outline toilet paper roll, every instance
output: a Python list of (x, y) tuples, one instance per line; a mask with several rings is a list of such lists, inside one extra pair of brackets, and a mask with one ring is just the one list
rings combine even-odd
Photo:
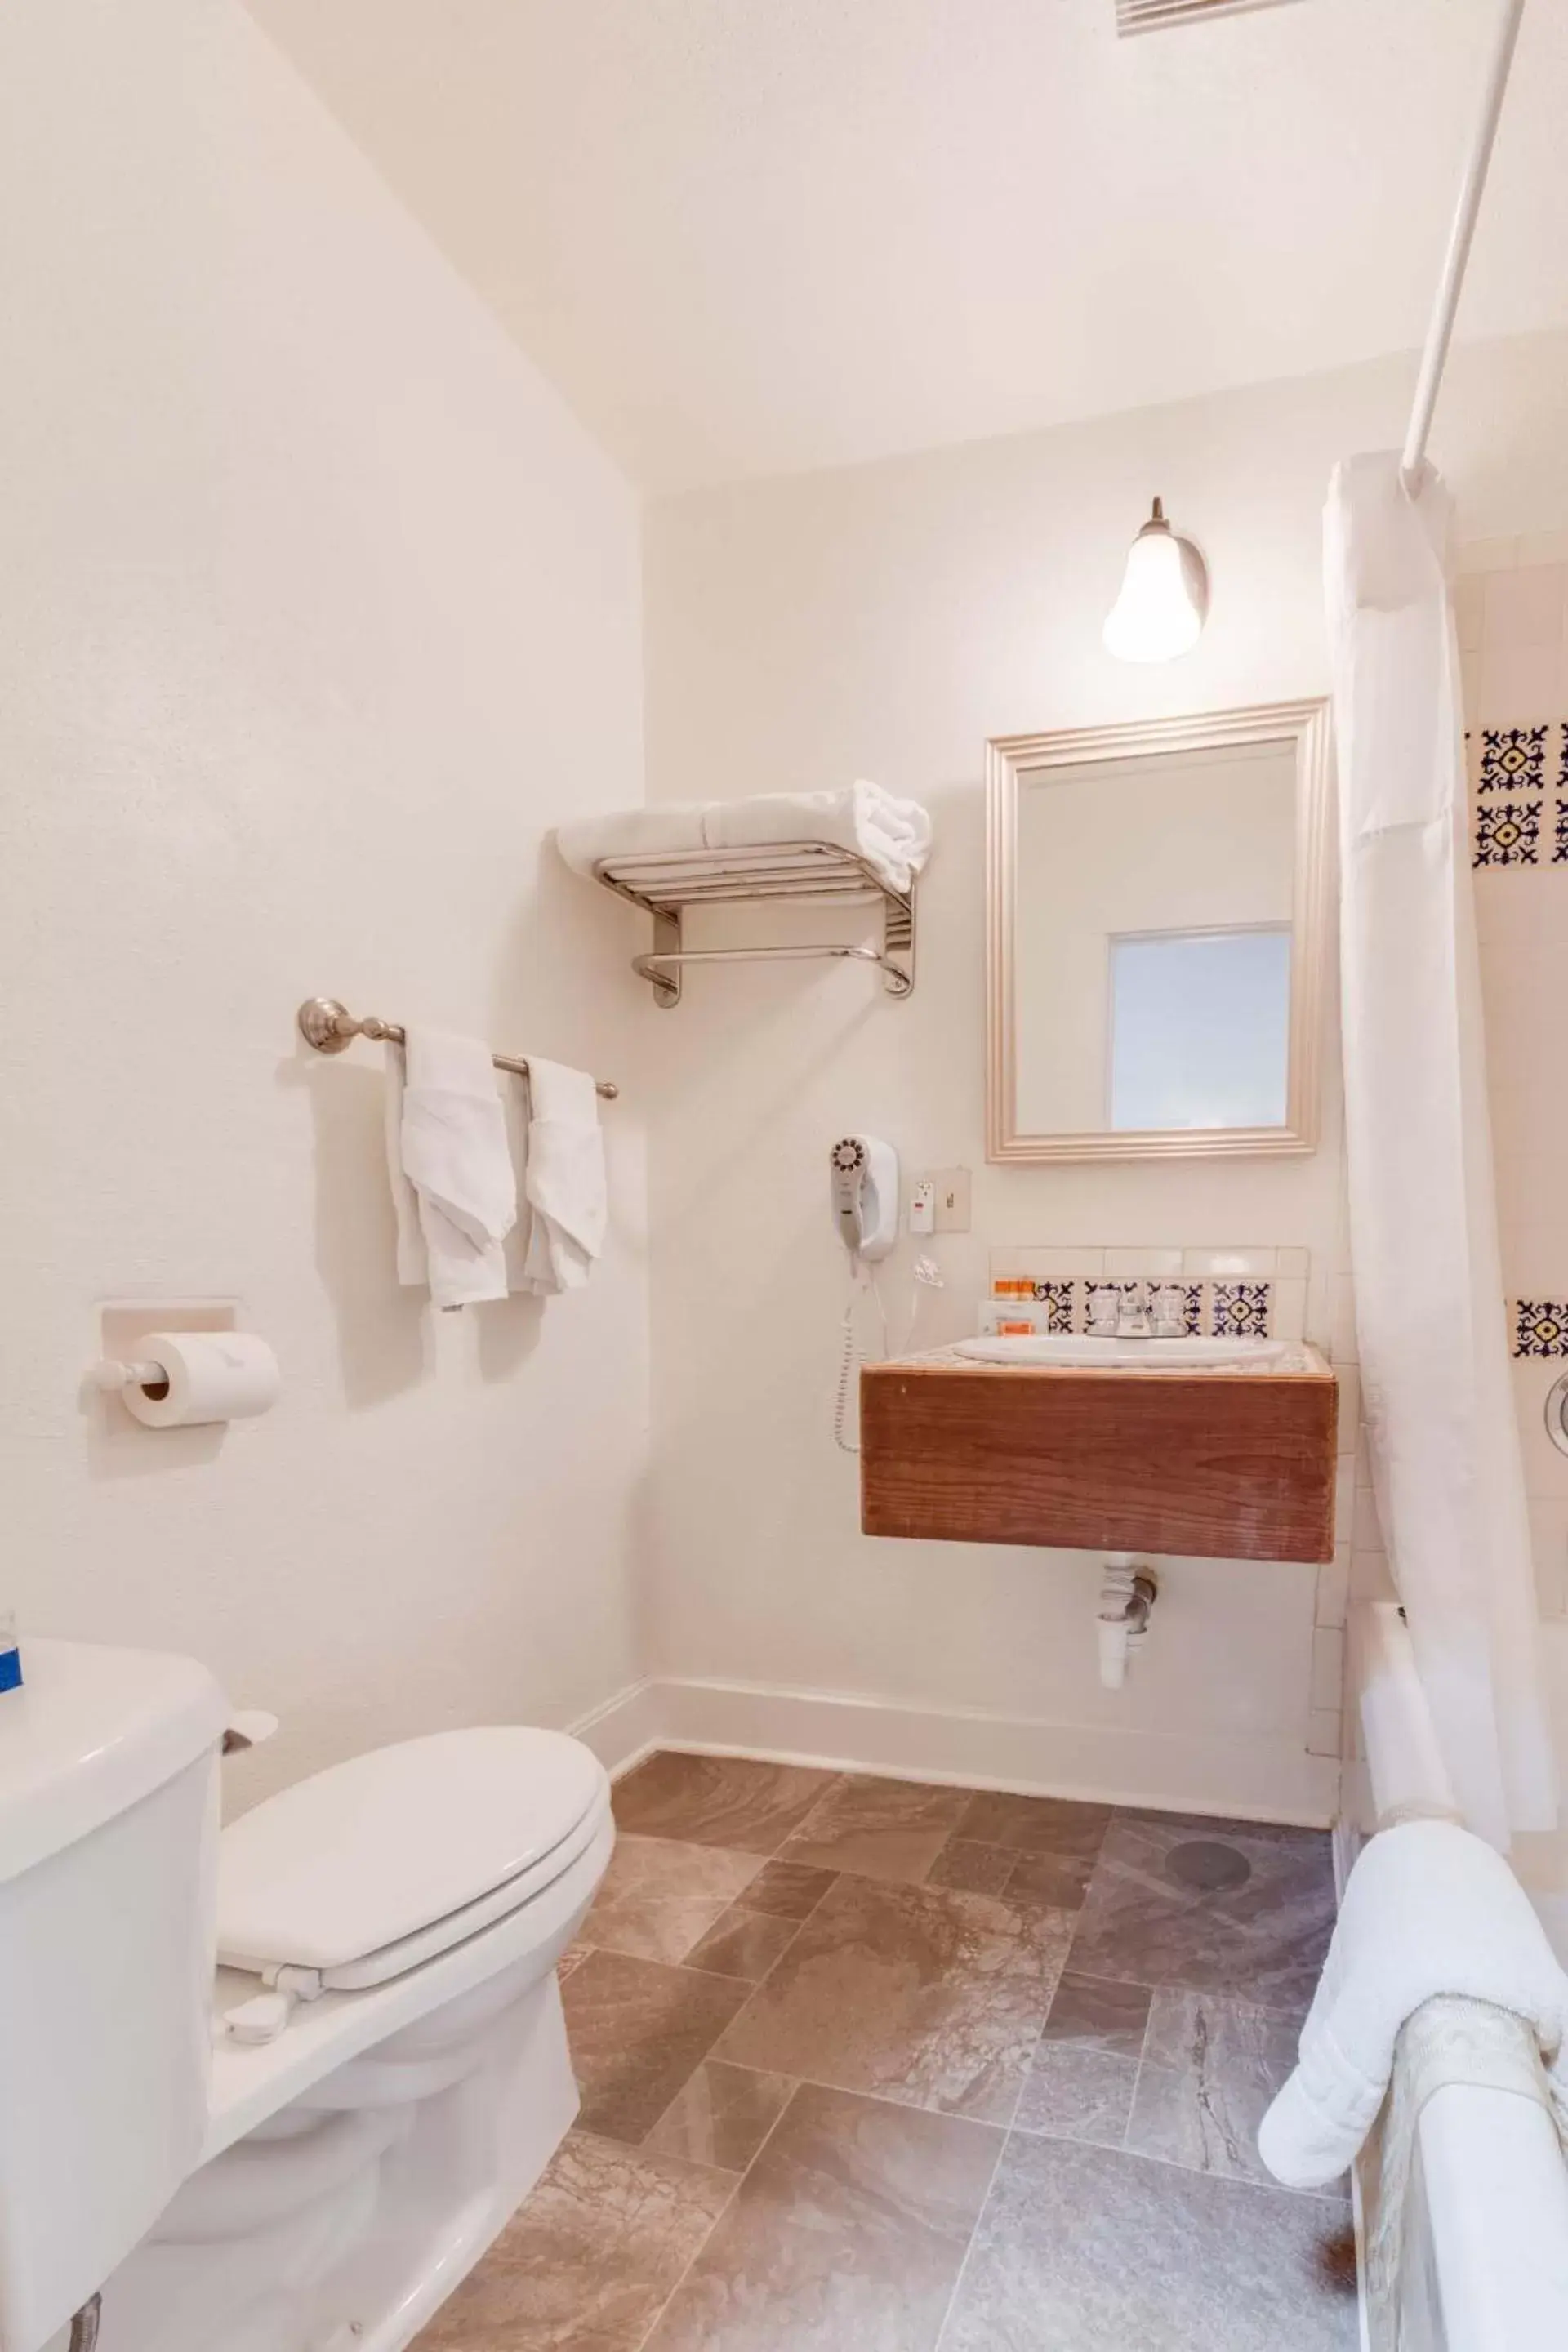
[(271, 1407), (280, 1391), (280, 1372), (274, 1351), (265, 1340), (250, 1333), (223, 1332), (151, 1333), (135, 1341), (136, 1357), (159, 1363), (167, 1374), (166, 1389), (131, 1385), (121, 1393), (128, 1411), (150, 1427), (173, 1427), (216, 1423), (259, 1414)]

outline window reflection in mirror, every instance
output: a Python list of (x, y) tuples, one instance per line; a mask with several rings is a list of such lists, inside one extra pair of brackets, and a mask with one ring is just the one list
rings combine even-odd
[(1288, 925), (1111, 936), (1107, 1126), (1118, 1130), (1283, 1126), (1287, 1108), (1290, 938)]

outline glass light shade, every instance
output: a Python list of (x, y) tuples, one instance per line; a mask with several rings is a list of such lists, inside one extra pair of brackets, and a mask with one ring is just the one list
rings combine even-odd
[(1185, 652), (1195, 644), (1203, 629), (1207, 607), (1207, 578), (1202, 557), (1191, 541), (1179, 538), (1163, 517), (1160, 500), (1155, 499), (1153, 519), (1141, 530), (1130, 551), (1121, 593), (1104, 625), (1103, 641), (1108, 651), (1122, 660), (1148, 662), (1167, 660)]

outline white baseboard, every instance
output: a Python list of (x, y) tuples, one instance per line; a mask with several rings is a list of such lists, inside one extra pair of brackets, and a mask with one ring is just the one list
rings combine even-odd
[(574, 1727), (616, 1775), (627, 1769), (656, 1746), (890, 1774), (908, 1779), (1326, 1828), (1336, 1815), (1340, 1771), (1337, 1761), (1306, 1753), (1304, 1727), (1300, 1743), (1186, 1737), (1028, 1720), (970, 1711), (919, 1708), (869, 1696), (656, 1677), (627, 1687)]
[(646, 1678), (629, 1685), (565, 1727), (591, 1748), (612, 1775), (617, 1778), (632, 1768), (664, 1739), (660, 1716), (662, 1685)]

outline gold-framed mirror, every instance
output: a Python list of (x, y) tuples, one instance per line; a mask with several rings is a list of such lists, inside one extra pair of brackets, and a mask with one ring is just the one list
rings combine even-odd
[(1315, 699), (1115, 726), (994, 739), (988, 746), (988, 1159), (997, 1162), (1310, 1152), (1316, 1146), (1324, 993), (1331, 930), (1331, 748), (1328, 703)]

